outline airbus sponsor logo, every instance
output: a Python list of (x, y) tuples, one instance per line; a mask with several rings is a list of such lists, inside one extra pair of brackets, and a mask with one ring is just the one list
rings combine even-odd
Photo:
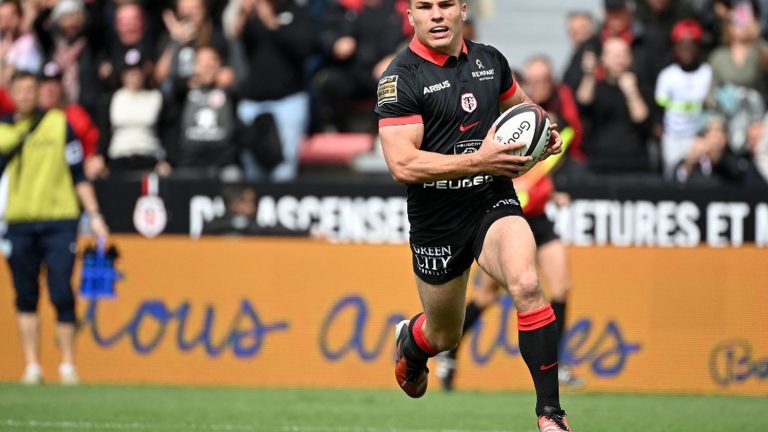
[(446, 89), (451, 87), (449, 80), (448, 80), (443, 81), (443, 82), (424, 87), (423, 90), (423, 94), (427, 94), (439, 91), (445, 89)]

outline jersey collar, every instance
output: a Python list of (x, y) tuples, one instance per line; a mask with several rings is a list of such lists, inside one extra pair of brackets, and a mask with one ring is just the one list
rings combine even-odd
[[(409, 44), (409, 48), (420, 57), (436, 65), (443, 67), (451, 56), (438, 52), (422, 43), (415, 35)], [(464, 54), (468, 54), (468, 49), (465, 41), (462, 38), (462, 51)]]

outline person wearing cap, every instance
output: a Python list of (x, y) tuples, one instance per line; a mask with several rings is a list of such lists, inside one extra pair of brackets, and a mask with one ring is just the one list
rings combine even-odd
[(152, 67), (139, 49), (130, 49), (126, 53), (119, 69), (122, 85), (112, 96), (107, 113), (101, 126), (102, 136), (100, 154), (105, 155), (110, 172), (155, 171), (162, 175), (170, 174), (171, 167), (165, 160), (165, 151), (161, 144), (160, 132), (164, 127), (164, 102), (162, 93), (156, 88), (150, 87)]
[(686, 155), (697, 132), (704, 105), (712, 80), (712, 70), (709, 64), (702, 62), (701, 55), (701, 47), (703, 32), (700, 23), (692, 19), (678, 21), (671, 30), (670, 39), (675, 62), (663, 69), (658, 78), (655, 93), (656, 103), (664, 110), (663, 121), (663, 131), (661, 141), (661, 151), (663, 172), (666, 178), (672, 178), (674, 169)]
[(74, 132), (83, 145), (85, 158), (84, 169), (87, 177), (92, 180), (104, 176), (105, 168), (102, 161), (96, 158), (100, 132), (89, 113), (79, 104), (70, 102), (65, 94), (64, 87), (62, 83), (62, 71), (58, 64), (49, 61), (40, 69), (39, 104), (42, 109), (46, 110), (56, 108), (63, 110), (66, 114), (67, 120), (72, 127)]
[(5, 0), (0, 3), (0, 86), (5, 87), (9, 84), (14, 72), (18, 70), (37, 72), (42, 64), (42, 56), (33, 35), (22, 31), (22, 11), (21, 2), (17, 0)]
[(19, 70), (12, 79), (11, 92), (16, 108), (15, 113), (0, 120), (0, 153), (9, 183), (5, 216), (8, 226), (3, 246), (11, 270), (16, 296), (16, 307), (23, 353), (26, 364), (22, 382), (28, 384), (39, 384), (43, 378), (39, 355), (39, 320), (37, 314), (39, 298), (39, 279), (41, 266), (45, 264), (49, 295), (57, 315), (56, 338), (61, 353), (60, 378), (63, 384), (76, 384), (79, 380), (75, 365), (75, 301), (71, 283), (76, 247), (79, 219), (83, 211), (88, 215), (92, 232), (105, 240), (109, 229), (99, 211), (99, 206), (93, 187), (84, 175), (82, 146), (61, 110), (54, 108), (44, 111), (38, 110), (39, 86), (37, 75)]

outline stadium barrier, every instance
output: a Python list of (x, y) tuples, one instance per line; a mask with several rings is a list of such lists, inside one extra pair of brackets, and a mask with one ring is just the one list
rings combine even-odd
[[(366, 243), (405, 243), (409, 237), (404, 186), (384, 181), (369, 183), (341, 183), (323, 182), (288, 184), (233, 185), (207, 181), (165, 179), (149, 188), (141, 181), (117, 181), (101, 182), (96, 185), (105, 215), (113, 231), (122, 233), (167, 234), (186, 234), (198, 238), (210, 223), (227, 214), (229, 203), (243, 188), (251, 187), (257, 204), (257, 212), (252, 221), (255, 228), (262, 232), (276, 231), (285, 234), (305, 235), (309, 232), (319, 231), (333, 242)], [(563, 208), (549, 207), (548, 212), (566, 243), (580, 246), (659, 247), (736, 247), (746, 244), (768, 247), (768, 188), (683, 187), (664, 184), (645, 185), (640, 182), (610, 182), (593, 185), (572, 185), (566, 190), (574, 197), (571, 206)], [(148, 196), (141, 193), (152, 190)]]
[[(407, 245), (334, 244), (311, 239), (204, 237), (196, 241), (181, 235), (166, 235), (152, 240), (125, 234), (112, 237), (123, 253), (117, 265), (125, 275), (115, 300), (79, 301), (78, 361), (84, 382), (295, 387), (395, 388), (392, 369), (393, 324), (419, 310)], [(564, 357), (587, 382), (586, 390), (768, 395), (768, 282), (766, 249), (749, 245), (738, 248), (583, 247), (570, 247), (574, 283)], [(516, 320), (510, 299), (504, 299), (484, 316), (460, 353), (459, 389), (529, 389), (533, 387), (517, 348)], [(16, 327), (10, 277), (6, 266), (1, 266), (0, 322), (0, 381), (15, 381), (23, 368)], [(58, 357), (53, 341), (53, 312), (44, 295), (41, 306), (43, 319), (42, 364), (53, 382)]]

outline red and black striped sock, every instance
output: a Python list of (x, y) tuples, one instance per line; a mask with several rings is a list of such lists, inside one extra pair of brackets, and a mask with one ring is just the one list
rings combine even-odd
[(409, 328), (409, 337), (403, 347), (404, 352), (407, 359), (412, 362), (419, 363), (426, 363), (429, 358), (440, 353), (430, 345), (425, 336), (422, 329), (426, 317), (422, 312), (410, 319)]
[(518, 312), (519, 346), (521, 354), (528, 367), (534, 382), (537, 397), (536, 410), (537, 415), (541, 415), (544, 406), (550, 406), (560, 409), (559, 398), (558, 367), (558, 339), (555, 314), (551, 306), (548, 304), (537, 309), (526, 312)]

